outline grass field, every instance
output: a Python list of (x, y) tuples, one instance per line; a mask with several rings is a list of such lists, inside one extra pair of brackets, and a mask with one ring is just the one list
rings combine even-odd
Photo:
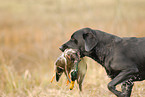
[[(61, 52), (58, 48), (65, 42), (69, 39), (72, 33), (77, 30), (84, 27), (89, 27), (95, 29), (97, 29), (123, 37), (132, 36), (141, 37), (145, 36), (145, 0), (0, 0), (0, 97), (76, 97), (115, 97), (107, 88), (107, 84), (110, 80), (107, 76), (104, 69), (94, 61), (88, 58), (87, 59), (88, 68), (86, 76), (83, 85), (83, 92), (79, 93), (77, 86), (71, 91), (69, 90), (69, 86), (66, 86), (66, 77), (63, 75), (59, 82), (54, 81), (51, 85), (50, 81), (52, 77), (54, 68), (54, 63), (57, 58), (61, 53)], [(140, 82), (136, 83), (133, 89), (132, 97), (145, 97), (145, 81)]]

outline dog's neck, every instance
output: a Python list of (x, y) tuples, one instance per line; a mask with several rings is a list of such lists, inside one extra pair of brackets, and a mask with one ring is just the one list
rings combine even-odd
[[(96, 36), (98, 40), (98, 43), (95, 47), (88, 55), (88, 57), (90, 57), (99, 63), (103, 66), (104, 66), (105, 62), (105, 61), (109, 55), (112, 50), (113, 52), (113, 45), (114, 47), (116, 43), (121, 41), (122, 39), (121, 38), (107, 33), (97, 30), (96, 31)], [(98, 36), (100, 37), (97, 37)]]
[[(91, 52), (91, 54), (89, 54), (89, 58), (90, 57), (99, 63), (103, 66), (104, 66), (105, 62), (105, 60), (112, 50), (112, 49), (107, 48), (110, 47), (109, 46), (108, 44), (108, 47), (107, 46), (102, 44), (98, 44)], [(113, 46), (113, 45), (110, 44), (110, 46)]]

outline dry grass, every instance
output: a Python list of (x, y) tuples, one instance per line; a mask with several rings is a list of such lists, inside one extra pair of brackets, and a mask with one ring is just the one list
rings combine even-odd
[[(106, 31), (107, 32), (121, 36), (136, 36), (140, 37), (145, 36), (145, 1), (143, 0), (91, 0), (0, 0), (0, 65), (0, 96), (3, 97), (75, 97), (73, 96), (81, 97), (115, 97), (113, 94), (109, 92), (107, 88), (107, 84), (110, 80), (107, 76), (103, 68), (95, 62), (90, 59), (87, 59), (88, 69), (83, 86), (83, 92), (81, 95), (76, 87), (71, 92), (66, 85), (66, 79), (64, 75), (59, 83), (53, 82), (51, 85), (50, 81), (53, 73), (53, 68), (54, 62), (61, 52), (59, 51), (58, 47), (63, 43), (68, 40), (70, 36), (74, 31), (84, 27), (89, 27)], [(135, 86), (133, 89), (132, 97), (143, 97), (145, 94), (145, 82), (143, 81), (135, 84)]]

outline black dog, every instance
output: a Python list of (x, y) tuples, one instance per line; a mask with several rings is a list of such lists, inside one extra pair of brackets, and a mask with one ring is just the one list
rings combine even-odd
[[(130, 97), (134, 81), (140, 81), (145, 80), (145, 38), (134, 38), (136, 37), (121, 38), (117, 36), (113, 35), (97, 30), (93, 30), (89, 28), (85, 28), (77, 31), (71, 36), (71, 39), (60, 47), (60, 50), (63, 51), (67, 48), (77, 49), (80, 51), (81, 57), (87, 56), (93, 59), (102, 65), (105, 69), (108, 75), (112, 80), (108, 85), (108, 89), (116, 95), (116, 96), (121, 97)], [(122, 83), (121, 88), (122, 88), (122, 92), (116, 90), (115, 86), (119, 84)]]

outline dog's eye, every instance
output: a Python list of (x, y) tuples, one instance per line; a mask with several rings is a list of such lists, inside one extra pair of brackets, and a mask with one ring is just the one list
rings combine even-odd
[(78, 44), (78, 41), (76, 39), (72, 38), (72, 42), (73, 40), (75, 44)]

